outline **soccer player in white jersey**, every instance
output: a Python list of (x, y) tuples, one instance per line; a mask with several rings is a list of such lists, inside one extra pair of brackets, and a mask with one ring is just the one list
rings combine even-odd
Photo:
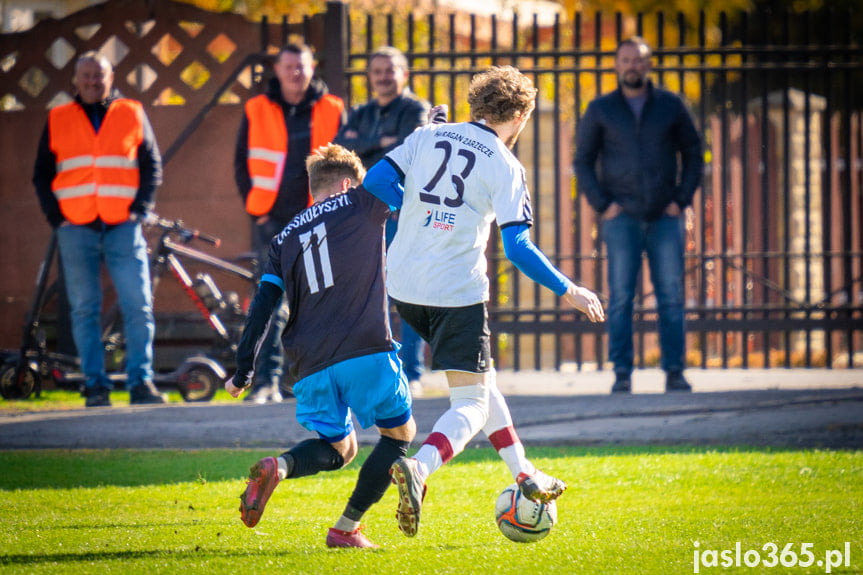
[(604, 312), (597, 295), (585, 288), (577, 286), (556, 269), (530, 240), (531, 205), (523, 166), (510, 151), (534, 110), (536, 91), (528, 78), (511, 66), (493, 67), (471, 79), (468, 98), (473, 122), (431, 125), (419, 129), (368, 171), (363, 187), (393, 207), (401, 207), (400, 226), (387, 255), (387, 289), (401, 316), (431, 345), (433, 369), (446, 371), (452, 405), (437, 421), (431, 433), (413, 458), (400, 457), (389, 470), (399, 490), (398, 522), (403, 534), (413, 537), (417, 532), (427, 477), (463, 450), (464, 446), (483, 429), (528, 498), (545, 502), (555, 499), (567, 488), (564, 482), (540, 472), (528, 459), (513, 426), (507, 403), (496, 386), (490, 350), (487, 308), (489, 293), (485, 253), (493, 220), (499, 223), (506, 256), (529, 277), (560, 295), (569, 305), (585, 313), (591, 321), (604, 321)]

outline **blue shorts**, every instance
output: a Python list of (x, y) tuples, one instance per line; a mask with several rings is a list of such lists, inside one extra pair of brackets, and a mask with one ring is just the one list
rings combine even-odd
[(396, 350), (358, 357), (340, 362), (304, 378), (293, 385), (293, 392), (297, 400), (296, 417), (299, 424), (331, 443), (345, 439), (354, 429), (352, 412), (363, 429), (376, 425), (382, 428), (394, 428), (404, 424), (410, 419), (412, 401), (406, 377)]

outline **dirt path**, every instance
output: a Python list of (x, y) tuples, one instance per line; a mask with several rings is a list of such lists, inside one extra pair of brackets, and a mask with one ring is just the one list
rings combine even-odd
[[(790, 447), (863, 448), (863, 388), (840, 389), (777, 389), (679, 394), (647, 393), (621, 397), (606, 395), (516, 395), (508, 397), (518, 432), (526, 445), (551, 444), (594, 445), (692, 444), (697, 445), (744, 445)], [(174, 404), (150, 407), (120, 407), (0, 415), (0, 449), (61, 448), (172, 448), (189, 449), (247, 447), (283, 448), (311, 435), (294, 421), (294, 400), (275, 405), (225, 404)], [(417, 444), (430, 432), (435, 420), (449, 405), (445, 396), (414, 400), (414, 412), (419, 428)], [(360, 441), (368, 445), (377, 439), (374, 429), (360, 432)], [(482, 435), (473, 441), (475, 445), (489, 445)]]

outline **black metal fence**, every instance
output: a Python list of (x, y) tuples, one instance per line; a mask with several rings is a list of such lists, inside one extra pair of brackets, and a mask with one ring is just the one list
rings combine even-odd
[[(703, 186), (687, 216), (687, 262), (686, 287), (689, 364), (696, 366), (854, 366), (863, 328), (863, 257), (861, 179), (863, 59), (860, 34), (849, 13), (762, 13), (687, 19), (683, 14), (585, 14), (521, 17), (432, 14), (423, 17), (348, 13), (345, 7), (344, 70), (328, 59), (327, 74), (345, 77), (346, 99), (355, 106), (368, 98), (365, 76), (368, 55), (381, 44), (393, 45), (405, 51), (411, 66), (410, 86), (433, 103), (448, 103), (455, 120), (467, 120), (466, 90), (471, 75), (493, 64), (513, 64), (532, 77), (540, 92), (537, 112), (515, 151), (528, 170), (536, 219), (533, 238), (559, 267), (602, 294), (607, 289), (605, 259), (592, 210), (576, 193), (570, 166), (579, 119), (590, 99), (616, 88), (612, 58), (618, 41), (634, 34), (644, 36), (654, 49), (654, 82), (685, 95), (705, 141), (706, 172)], [(492, 322), (498, 363), (513, 368), (560, 368), (566, 364), (605, 363), (605, 330), (560, 307), (558, 299), (520, 276), (495, 245), (489, 252), (493, 287)], [(645, 277), (636, 300), (637, 364), (654, 365), (658, 359), (655, 299)]]
[[(619, 40), (637, 33), (654, 47), (654, 82), (686, 96), (705, 143), (706, 175), (687, 217), (686, 307), (690, 366), (855, 366), (863, 362), (863, 161), (863, 59), (861, 15), (827, 11), (799, 14), (766, 12), (736, 15), (624, 14), (480, 15), (440, 13), (369, 14), (351, 11), (343, 2), (329, 2), (325, 13), (304, 18), (301, 22), (262, 23), (256, 39), (252, 25), (235, 15), (211, 13), (167, 0), (137, 0), (120, 16), (113, 14), (119, 4), (94, 6), (57, 24), (67, 40), (64, 54), (97, 48), (116, 35), (131, 52), (117, 68), (120, 85), (158, 108), (168, 87), (184, 97), (184, 111), (164, 109), (166, 133), (179, 134), (163, 146), (170, 161), (201, 125), (213, 132), (207, 118), (223, 117), (218, 107), (236, 106), (260, 89), (269, 56), (279, 43), (298, 35), (316, 48), (320, 72), (332, 91), (356, 106), (369, 98), (365, 74), (369, 54), (383, 44), (404, 50), (410, 64), (410, 87), (429, 101), (448, 104), (454, 121), (469, 119), (466, 97), (470, 76), (492, 64), (514, 64), (530, 76), (539, 90), (537, 109), (515, 152), (527, 169), (534, 207), (534, 240), (565, 273), (602, 294), (607, 291), (606, 264), (593, 210), (577, 194), (571, 168), (578, 121), (590, 100), (616, 88), (612, 59)], [(497, 365), (522, 369), (605, 366), (607, 343), (604, 327), (587, 322), (512, 267), (494, 242), (489, 252), (492, 287), (491, 316)], [(67, 89), (70, 54), (56, 62), (57, 40), (34, 33), (3, 38), (0, 110), (26, 109), (17, 125), (13, 113), (0, 114), (7, 125), (30, 134), (27, 109), (50, 107), (53, 93)], [(655, 299), (646, 277), (640, 284), (635, 309), (637, 363), (642, 367), (658, 363)], [(233, 137), (209, 137), (205, 157), (231, 157)], [(191, 85), (182, 74), (196, 62), (206, 62), (213, 74), (209, 82)], [(47, 70), (44, 90), (30, 90), (29, 76), (35, 68)], [(159, 78), (144, 86), (133, 72), (146, 64)], [(170, 33), (184, 41), (178, 54), (164, 54)], [(103, 23), (95, 36), (80, 36), (95, 17)], [(8, 140), (8, 151), (20, 147)]]

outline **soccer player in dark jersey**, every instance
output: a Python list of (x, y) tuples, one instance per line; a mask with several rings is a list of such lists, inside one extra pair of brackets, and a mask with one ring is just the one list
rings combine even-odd
[(258, 524), (271, 493), (282, 479), (301, 477), (341, 468), (354, 459), (358, 448), (352, 413), (364, 429), (376, 424), (382, 436), (361, 468), (355, 489), (342, 515), (328, 533), (326, 543), (329, 547), (376, 547), (361, 533), (360, 517), (381, 498), (390, 483), (389, 470), (394, 461), (405, 455), (416, 432), (408, 384), (389, 327), (383, 271), (383, 226), (390, 212), (389, 206), (358, 186), (365, 172), (358, 156), (339, 145), (318, 148), (306, 161), (314, 204), (299, 214), (273, 239), (259, 289), (251, 306), (237, 354), (237, 372), (224, 386), (236, 398), (252, 383), (255, 352), (282, 294), (286, 293), (291, 315), (281, 340), (295, 380), (296, 418), (303, 427), (318, 434), (319, 438), (305, 440), (279, 456), (263, 458), (251, 467), (247, 488), (241, 497), (240, 516), (248, 528)]

